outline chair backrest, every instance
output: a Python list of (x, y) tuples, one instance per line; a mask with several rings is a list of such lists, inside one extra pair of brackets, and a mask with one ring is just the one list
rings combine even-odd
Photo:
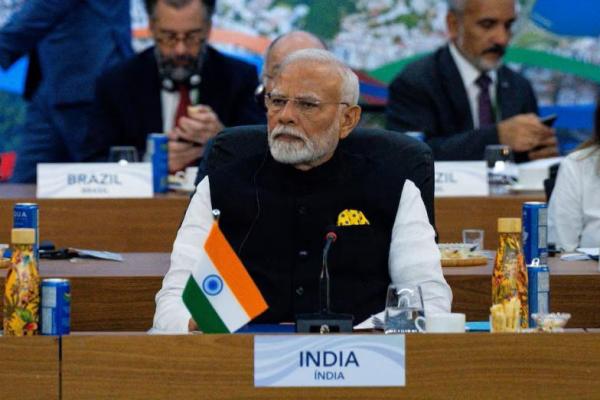
[(555, 185), (558, 172), (560, 166), (560, 162), (556, 164), (552, 165), (549, 168), (549, 176), (548, 178), (544, 180), (544, 188), (547, 202), (549, 202), (551, 195)]
[[(434, 169), (431, 149), (426, 144), (401, 133), (379, 129), (357, 128), (345, 139), (340, 141), (339, 149), (355, 154), (364, 155), (380, 160), (381, 164), (390, 171), (397, 171), (399, 176), (406, 176), (419, 188), (432, 226), (435, 226), (434, 209)], [(242, 126), (227, 129), (217, 135), (205, 150), (205, 155), (200, 165), (198, 176), (198, 181), (208, 174), (222, 167), (243, 157), (262, 154), (268, 146), (266, 126), (261, 125), (255, 126)]]

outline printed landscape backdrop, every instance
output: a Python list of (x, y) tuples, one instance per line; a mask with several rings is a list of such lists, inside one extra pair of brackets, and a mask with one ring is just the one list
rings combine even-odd
[[(446, 41), (445, 24), (446, 2), (442, 0), (358, 0), (354, 1), (316, 0), (219, 0), (211, 41), (218, 48), (253, 63), (260, 71), (262, 54), (272, 38), (294, 29), (305, 29), (322, 37), (334, 53), (358, 72), (361, 79), (361, 99), (365, 104), (385, 104), (388, 84), (407, 63), (431, 51)], [(557, 122), (563, 151), (567, 151), (588, 135), (591, 129), (593, 108), (600, 78), (600, 4), (598, 0), (518, 0), (520, 17), (515, 29), (515, 36), (506, 59), (514, 67), (521, 70), (533, 83), (540, 102), (543, 106), (542, 114), (557, 112), (561, 115)], [(24, 102), (20, 97), (27, 60), (23, 60), (7, 71), (0, 71), (0, 152), (12, 150), (18, 145), (17, 129), (24, 119)], [(147, 28), (147, 18), (141, 0), (132, 0), (131, 8), (134, 48), (138, 51), (151, 44)], [(4, 22), (25, 0), (0, 0), (0, 25)]]

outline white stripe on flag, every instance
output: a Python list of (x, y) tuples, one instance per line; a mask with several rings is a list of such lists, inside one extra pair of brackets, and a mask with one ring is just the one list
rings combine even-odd
[(203, 282), (206, 277), (210, 275), (216, 275), (223, 279), (220, 274), (206, 253), (203, 248), (198, 264), (196, 262), (197, 268), (193, 269), (192, 274), (198, 285), (214, 309), (230, 332), (234, 332), (250, 321), (249, 317), (225, 281), (223, 280), (223, 289), (218, 295), (211, 295), (207, 294), (203, 287)]

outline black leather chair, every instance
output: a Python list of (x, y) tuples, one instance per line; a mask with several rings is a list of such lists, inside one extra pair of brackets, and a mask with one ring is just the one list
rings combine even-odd
[[(366, 155), (381, 160), (385, 168), (397, 171), (399, 176), (407, 176), (420, 190), (429, 218), (431, 225), (435, 227), (434, 206), (434, 167), (431, 149), (426, 144), (401, 133), (379, 129), (357, 128), (345, 139), (340, 141), (339, 149), (350, 153)], [(204, 156), (199, 165), (197, 183), (207, 175), (219, 168), (242, 157), (256, 155), (262, 153), (268, 145), (266, 126), (262, 125), (244, 126), (229, 128), (223, 131), (207, 144)]]
[(546, 201), (549, 202), (551, 195), (555, 185), (558, 172), (560, 166), (560, 162), (549, 167), (549, 177), (543, 181), (546, 198)]

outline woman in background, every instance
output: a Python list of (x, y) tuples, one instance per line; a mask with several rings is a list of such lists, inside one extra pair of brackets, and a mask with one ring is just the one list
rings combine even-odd
[(580, 146), (578, 150), (572, 153), (561, 163), (556, 183), (549, 202), (549, 242), (554, 242), (558, 248), (568, 252), (573, 251), (578, 247), (600, 248), (600, 101), (596, 107), (595, 120), (595, 131), (591, 138)]

